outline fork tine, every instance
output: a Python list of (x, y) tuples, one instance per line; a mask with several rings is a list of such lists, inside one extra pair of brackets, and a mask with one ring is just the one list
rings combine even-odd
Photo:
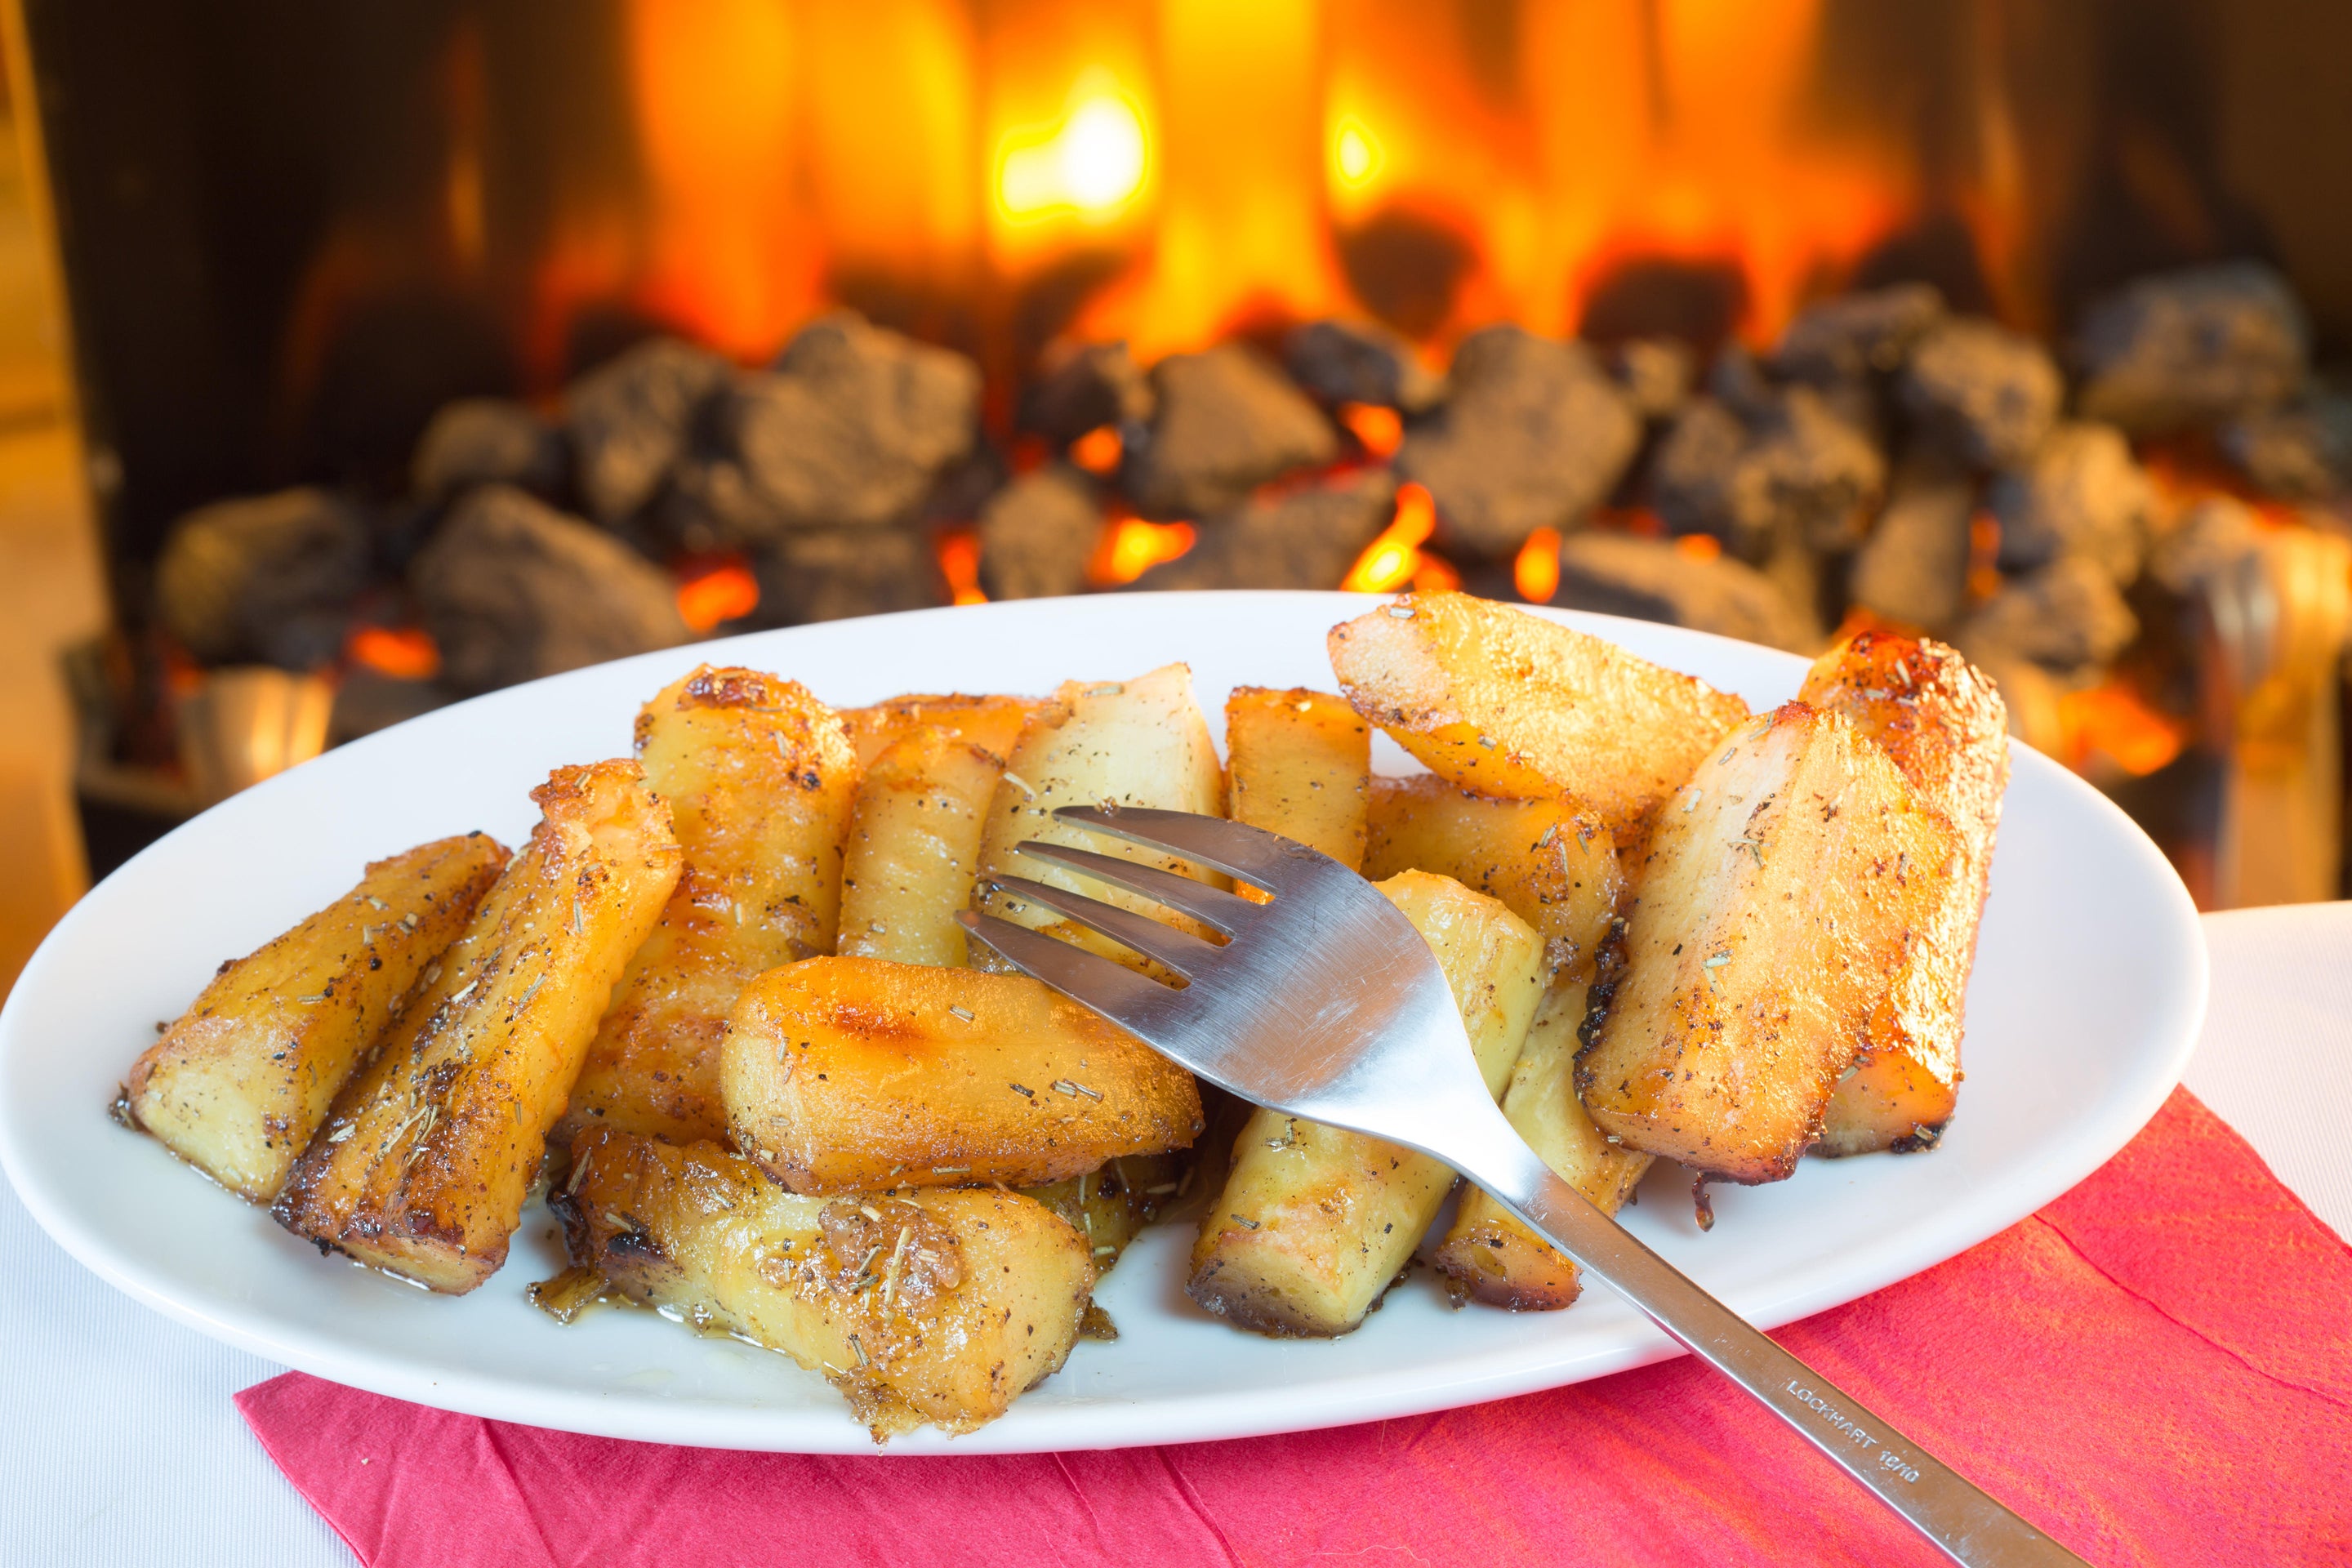
[(1181, 994), (1097, 954), (993, 916), (966, 909), (955, 917), (971, 937), (995, 951), (1023, 971), (1157, 1046), (1155, 1026), (1164, 1019), (1167, 1000)]
[(1188, 977), (1199, 973), (1221, 950), (1219, 946), (1147, 916), (1075, 892), (1024, 878), (999, 875), (991, 880), (1014, 896), (1046, 905)]
[(1192, 813), (1106, 805), (1061, 807), (1053, 814), (1060, 821), (1150, 847), (1177, 854), (1272, 892), (1279, 891), (1280, 873), (1301, 854), (1313, 856), (1312, 850), (1251, 826)]
[(1137, 894), (1199, 920), (1229, 938), (1237, 932), (1243, 921), (1261, 908), (1226, 891), (1155, 867), (1084, 849), (1032, 840), (1018, 845), (1017, 852), (1074, 871)]

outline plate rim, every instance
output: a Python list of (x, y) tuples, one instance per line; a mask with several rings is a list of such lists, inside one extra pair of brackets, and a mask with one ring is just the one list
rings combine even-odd
[[(457, 1370), (446, 1383), (412, 1358), (284, 1323), (266, 1332), (172, 1294), (166, 1279), (58, 1204), (41, 1160), (24, 1145), (16, 1106), (0, 1099), (0, 1167), (38, 1226), (79, 1264), (144, 1306), (226, 1344), (330, 1381), (459, 1414), (625, 1440), (740, 1450), (905, 1456), (1071, 1451), (1259, 1436), (1416, 1415), (1550, 1389), (1687, 1353), (1651, 1325), (1613, 1349), (1548, 1357), (1493, 1351), (1464, 1369), (1406, 1365), (1384, 1375), (1317, 1386), (1311, 1409), (1261, 1400), (1246, 1405), (1260, 1415), (1237, 1420), (1230, 1393), (1098, 1400), (1052, 1408), (1053, 1433), (1030, 1436), (1017, 1401), (1006, 1417), (961, 1437), (926, 1428), (877, 1447), (847, 1411), (765, 1408), (634, 1398)], [(1951, 1245), (1951, 1231), (1914, 1231), (1876, 1249), (1877, 1267), (1832, 1283), (1789, 1289), (1743, 1315), (1769, 1330), (1877, 1291), (1980, 1244), (2062, 1195), (2113, 1157), (2157, 1114), (2180, 1079), (2200, 1037), (2210, 995), (2210, 957), (2197, 910), (2161, 852), (2111, 799), (2043, 754), (2012, 739), (2012, 770), (2035, 772), (2104, 818), (2137, 858), (2160, 870), (2168, 922), (2183, 942), (2182, 1005), (2167, 1020), (2169, 1037), (2149, 1052), (2129, 1094), (2106, 1096), (2095, 1117), (2051, 1156), (2018, 1163), (1972, 1209), (2008, 1211), (2025, 1189), (2032, 1204)], [(181, 825), (101, 880), (58, 921), (26, 963), (0, 1016), (0, 1076), (19, 1055), (24, 1005), (94, 915), (95, 894), (118, 879), (135, 879), (143, 863), (202, 823), (209, 811)], [(1513, 605), (1608, 637), (1616, 626), (1720, 644), (1801, 670), (1802, 657), (1685, 628), (1549, 606)], [(618, 668), (788, 646), (793, 636), (841, 626), (825, 623), (727, 637), (586, 667), (609, 675)], [(1102, 605), (1108, 595), (918, 610), (863, 619), (865, 624), (1035, 613), (1038, 605)], [(1299, 599), (1344, 607), (1386, 603), (1391, 595), (1272, 590), (1153, 595), (1159, 600)], [(502, 700), (587, 673), (570, 671), (436, 710)], [(292, 786), (299, 767), (258, 784), (245, 796)], [(402, 725), (354, 742), (347, 752), (391, 742)], [(1151, 1431), (1135, 1431), (1137, 1408), (1151, 1412)]]

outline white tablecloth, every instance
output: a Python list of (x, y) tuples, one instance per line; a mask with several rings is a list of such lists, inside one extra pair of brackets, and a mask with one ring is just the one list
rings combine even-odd
[[(235, 1412), (230, 1395), (281, 1369), (214, 1342), (131, 1303), (78, 1266), (39, 1231), (11, 1192), (0, 1186), (0, 1338), (10, 1362), (0, 1406), (0, 1563), (241, 1568), (261, 1563), (282, 1568), (350, 1568), (352, 1554), (273, 1468)], [(2352, 1124), (2352, 904), (2237, 912), (2207, 918), (2214, 982), (2206, 1035), (2187, 1077), (2188, 1086), (2251, 1142), (2284, 1183), (2339, 1233), (2352, 1237), (2352, 1159), (2344, 1154), (2343, 1128)]]

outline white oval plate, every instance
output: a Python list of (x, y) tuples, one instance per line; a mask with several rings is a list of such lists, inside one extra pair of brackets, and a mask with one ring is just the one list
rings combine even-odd
[[(1234, 684), (1331, 686), (1325, 630), (1378, 601), (1334, 594), (1119, 595), (916, 613), (762, 634), (612, 663), (468, 701), (335, 751), (205, 812), (110, 876), (68, 915), (32, 960), (0, 1016), (0, 1159), (32, 1214), (79, 1260), (135, 1298), (215, 1337), (320, 1376), (426, 1405), (533, 1425), (646, 1440), (752, 1449), (869, 1453), (870, 1440), (820, 1377), (741, 1342), (699, 1338), (649, 1313), (602, 1310), (562, 1329), (526, 1302), (523, 1287), (562, 1267), (552, 1220), (534, 1205), (505, 1269), (471, 1296), (444, 1300), (325, 1258), (108, 1118), (105, 1110), (130, 1063), (229, 955), (246, 953), (349, 887), (363, 862), (442, 835), (481, 827), (519, 844), (535, 816), (524, 795), (555, 765), (626, 753), (637, 705), (698, 660), (731, 661), (784, 673), (842, 705), (909, 690), (1045, 691), (1066, 678), (1119, 678), (1187, 659), (1213, 725)], [(1966, 1093), (1941, 1148), (1925, 1154), (1806, 1162), (1794, 1179), (1766, 1188), (1717, 1187), (1715, 1230), (1696, 1231), (1686, 1188), (1663, 1171), (1626, 1217), (1634, 1231), (1752, 1321), (1772, 1327), (1862, 1295), (1952, 1256), (2034, 1211), (2104, 1163), (2152, 1116), (2180, 1075), (2205, 1007), (2207, 959), (2190, 901), (2158, 851), (2113, 805), (2044, 757), (2018, 749), (1969, 1002)], [(1099, 1293), (1121, 1337), (1077, 1346), (1067, 1366), (982, 1432), (950, 1441), (928, 1431), (893, 1442), (889, 1453), (1035, 1451), (1220, 1438), (1358, 1422), (1473, 1403), (1586, 1379), (1674, 1354), (1672, 1344), (1602, 1286), (1560, 1314), (1449, 1310), (1425, 1270), (1415, 1270), (1359, 1332), (1334, 1342), (1273, 1342), (1234, 1331), (1193, 1308), (1181, 1289), (1189, 1227), (1161, 1226), (1133, 1247)], [(1805, 668), (1798, 658), (1706, 636), (1606, 616), (1559, 616), (1766, 707), (1793, 695)], [(1380, 771), (1419, 771), (1383, 738)]]

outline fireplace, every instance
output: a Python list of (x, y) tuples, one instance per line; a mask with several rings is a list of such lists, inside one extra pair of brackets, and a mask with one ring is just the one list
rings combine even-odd
[(1895, 623), (1954, 638), (2000, 678), (2025, 735), (2095, 780), (2150, 827), (2208, 903), (2333, 896), (2344, 884), (2343, 682), (2352, 453), (2352, 16), (2283, 0), (2022, 5), (2011, 0), (435, 0), (394, 8), (16, 0), (37, 87), (117, 625), (77, 662), (97, 856), (307, 752), (476, 689), (718, 631), (999, 596), (1225, 586), (1444, 587), (1645, 616), (1808, 650), (1846, 626)]

